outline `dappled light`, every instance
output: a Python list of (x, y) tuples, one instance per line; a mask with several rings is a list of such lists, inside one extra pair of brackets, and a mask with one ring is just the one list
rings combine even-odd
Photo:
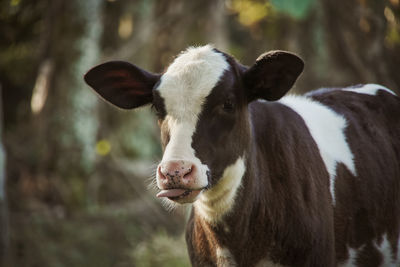
[(239, 22), (245, 26), (251, 26), (265, 18), (271, 11), (271, 4), (268, 2), (260, 2), (248, 0), (232, 0), (228, 5), (231, 9), (233, 11), (237, 13)]

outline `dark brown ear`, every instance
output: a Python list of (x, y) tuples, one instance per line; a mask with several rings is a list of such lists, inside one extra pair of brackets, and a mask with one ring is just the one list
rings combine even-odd
[(302, 59), (291, 53), (283, 51), (271, 51), (261, 55), (256, 61), (255, 64), (244, 72), (244, 81), (247, 92), (249, 102), (259, 98), (271, 101), (277, 100), (284, 96), (289, 89), (291, 88), (302, 71), (304, 66)]
[(84, 75), (84, 79), (88, 85), (92, 87), (98, 94), (111, 103), (121, 108), (130, 109), (138, 107), (152, 102), (152, 89), (159, 79), (160, 75), (150, 73), (130, 63), (122, 61), (111, 61), (99, 65), (91, 69)]

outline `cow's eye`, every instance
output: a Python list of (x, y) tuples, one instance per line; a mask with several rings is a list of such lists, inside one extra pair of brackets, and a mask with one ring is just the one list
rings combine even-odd
[(229, 113), (234, 111), (234, 105), (230, 100), (226, 100), (223, 105), (223, 109), (225, 112), (229, 112)]

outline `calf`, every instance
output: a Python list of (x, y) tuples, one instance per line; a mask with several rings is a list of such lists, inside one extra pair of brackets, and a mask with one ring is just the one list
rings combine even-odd
[(388, 266), (400, 264), (399, 246), (400, 218), (400, 99), (385, 87), (373, 84), (334, 89), (323, 89), (301, 96), (284, 96), (303, 70), (303, 61), (295, 55), (284, 51), (273, 51), (261, 55), (251, 67), (243, 66), (230, 56), (209, 46), (188, 49), (179, 55), (163, 74), (153, 74), (128, 63), (119, 61), (108, 62), (95, 67), (85, 75), (86, 82), (104, 98), (120, 108), (129, 109), (152, 104), (157, 114), (164, 154), (156, 173), (158, 196), (172, 203), (194, 203), (187, 226), (186, 239), (192, 266)]

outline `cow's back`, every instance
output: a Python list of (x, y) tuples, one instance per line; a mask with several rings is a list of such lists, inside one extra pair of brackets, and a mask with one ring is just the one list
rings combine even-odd
[(400, 262), (399, 240), (400, 228), (400, 99), (385, 88), (377, 85), (368, 85), (341, 89), (324, 89), (308, 94), (308, 97), (320, 102), (345, 118), (347, 122), (345, 130), (345, 135), (352, 154), (355, 167), (355, 173), (350, 171), (344, 164), (338, 162), (336, 166), (336, 175), (334, 183), (334, 197), (336, 254), (339, 263), (360, 266), (397, 266)]

